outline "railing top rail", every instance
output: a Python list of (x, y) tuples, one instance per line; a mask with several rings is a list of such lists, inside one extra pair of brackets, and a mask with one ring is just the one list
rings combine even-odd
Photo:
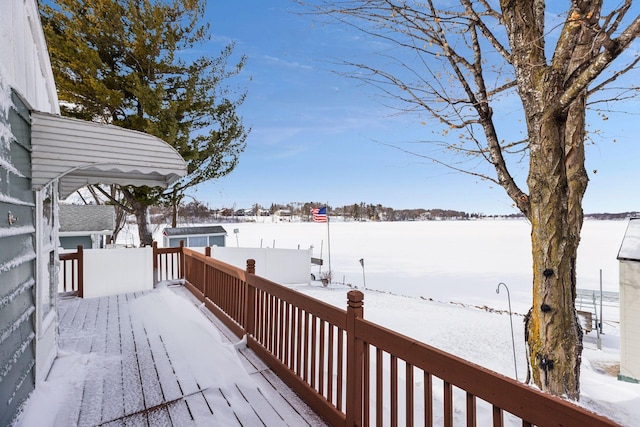
[(167, 248), (155, 248), (156, 253), (161, 254), (175, 253), (179, 253), (182, 252), (182, 248), (180, 247), (169, 247)]
[(246, 282), (257, 289), (261, 290), (285, 301), (340, 328), (346, 328), (345, 314), (344, 310), (303, 294), (279, 284), (258, 276), (246, 273), (247, 271), (207, 256), (197, 251), (185, 247), (182, 252), (188, 257), (192, 257), (231, 276)]
[[(406, 336), (359, 317), (356, 321), (356, 337), (413, 365), (490, 403), (535, 425), (551, 425), (564, 426), (569, 425), (592, 426), (619, 426), (615, 422), (564, 400), (542, 392), (532, 387)], [(548, 424), (551, 418), (555, 424)]]
[(209, 257), (199, 252), (185, 247), (183, 251), (184, 256), (189, 257), (195, 258), (209, 266), (217, 269), (231, 276), (239, 279), (243, 281), (246, 281), (247, 274), (245, 270), (239, 268), (223, 262), (219, 260)]
[(61, 261), (72, 260), (76, 260), (78, 259), (80, 255), (76, 252), (71, 252), (73, 253), (61, 253), (59, 254), (59, 258)]
[(253, 275), (248, 275), (247, 281), (251, 286), (268, 293), (328, 322), (342, 329), (346, 328), (346, 311), (329, 304), (325, 302), (306, 295), (261, 277)]

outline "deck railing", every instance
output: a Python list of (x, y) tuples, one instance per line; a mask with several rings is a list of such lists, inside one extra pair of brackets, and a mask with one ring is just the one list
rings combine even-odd
[(184, 241), (180, 241), (180, 247), (159, 248), (154, 240), (152, 245), (153, 249), (153, 272), (154, 276), (153, 281), (154, 285), (161, 281), (171, 280), (175, 280), (184, 278), (183, 268), (183, 258), (182, 249), (184, 246)]
[(83, 246), (78, 244), (76, 252), (59, 254), (60, 264), (60, 278), (59, 293), (66, 295), (76, 295), (81, 298), (83, 297), (83, 291), (84, 287), (83, 282)]
[[(355, 289), (347, 293), (347, 310), (342, 310), (254, 275), (255, 263), (249, 259), (246, 272), (189, 249), (183, 248), (185, 285), (240, 338), (246, 334), (248, 346), (319, 414), (333, 426), (403, 425), (459, 425), (460, 419), (454, 420), (454, 414), (462, 414), (467, 426), (476, 426), (480, 412), (489, 414), (494, 426), (503, 426), (507, 417), (511, 425), (514, 418), (523, 426), (579, 425), (584, 426), (616, 426), (614, 422), (561, 399), (543, 393), (533, 388), (363, 319), (363, 294)], [(434, 405), (434, 396), (442, 396), (442, 405)]]

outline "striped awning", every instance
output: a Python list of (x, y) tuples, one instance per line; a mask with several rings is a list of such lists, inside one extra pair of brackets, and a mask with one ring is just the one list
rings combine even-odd
[(65, 198), (76, 190), (89, 184), (114, 184), (139, 186), (166, 187), (187, 173), (185, 161), (175, 149), (160, 139), (148, 134), (119, 127), (80, 120), (41, 112), (31, 111), (32, 185), (34, 190), (39, 190), (55, 180), (59, 181), (59, 190), (61, 198)]

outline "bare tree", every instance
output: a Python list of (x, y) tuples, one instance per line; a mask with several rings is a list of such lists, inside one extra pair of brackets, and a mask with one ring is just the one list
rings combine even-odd
[[(630, 48), (640, 32), (640, 17), (631, 0), (622, 0), (605, 6), (603, 0), (575, 0), (547, 6), (543, 0), (484, 0), (434, 1), (356, 0), (315, 2), (314, 11), (357, 29), (387, 45), (385, 64), (372, 57), (363, 62), (346, 62), (357, 70), (351, 75), (377, 87), (394, 100), (401, 100), (400, 109), (433, 117), (442, 125), (443, 140), (436, 143), (460, 156), (451, 161), (431, 160), (502, 186), (515, 205), (530, 220), (533, 263), (533, 304), (526, 318), (526, 336), (530, 376), (538, 387), (553, 394), (578, 399), (582, 333), (575, 311), (576, 279), (575, 265), (583, 218), (582, 201), (589, 181), (585, 166), (586, 116), (587, 102), (620, 101), (634, 95), (630, 85), (619, 84), (622, 76), (636, 68), (639, 58)], [(512, 115), (522, 114), (524, 139), (516, 140), (503, 115), (509, 108)], [(528, 160), (527, 184), (519, 183), (515, 173)], [(518, 120), (509, 119), (511, 129)]]

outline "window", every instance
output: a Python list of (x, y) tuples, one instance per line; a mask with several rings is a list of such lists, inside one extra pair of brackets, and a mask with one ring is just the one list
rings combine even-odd
[(187, 246), (192, 247), (204, 247), (208, 246), (208, 240), (207, 236), (192, 236), (194, 237), (189, 237)]

